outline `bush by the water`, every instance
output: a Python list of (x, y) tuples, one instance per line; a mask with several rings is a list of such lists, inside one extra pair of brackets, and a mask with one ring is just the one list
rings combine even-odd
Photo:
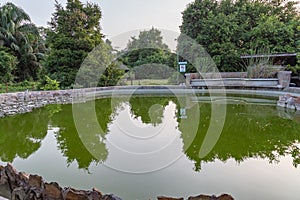
[[(31, 91), (40, 90), (58, 90), (60, 89), (59, 84), (59, 82), (50, 78), (47, 76), (45, 76), (44, 80), (40, 82), (30, 81), (25, 81), (17, 83), (12, 83), (7, 86), (8, 91), (7, 92), (22, 92), (27, 90)], [(0, 82), (0, 93), (6, 93), (6, 88), (6, 84), (1, 84)]]
[(45, 76), (41, 83), (39, 84), (38, 89), (41, 90), (58, 90), (60, 89), (59, 84), (60, 83), (56, 80), (51, 79), (49, 76)]
[[(8, 85), (8, 92), (19, 92), (27, 90), (36, 90), (39, 83), (38, 82), (30, 81), (23, 81), (25, 82), (15, 83)], [(0, 84), (0, 93), (5, 93), (6, 91), (6, 84)]]

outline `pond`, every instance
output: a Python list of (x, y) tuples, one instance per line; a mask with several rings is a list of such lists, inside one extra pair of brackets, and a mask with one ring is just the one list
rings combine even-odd
[(4, 165), (8, 162), (12, 163), (17, 170), (40, 175), (48, 182), (57, 182), (62, 186), (69, 186), (80, 189), (89, 189), (96, 187), (104, 193), (112, 193), (126, 200), (138, 199), (143, 200), (155, 199), (161, 195), (177, 197), (185, 197), (202, 194), (218, 194), (227, 193), (238, 199), (294, 199), (300, 195), (300, 129), (299, 116), (276, 107), (274, 99), (265, 99), (258, 102), (255, 97), (230, 97), (227, 103), (221, 102), (217, 105), (226, 108), (225, 118), (221, 131), (213, 140), (207, 153), (200, 153), (207, 142), (209, 128), (220, 119), (212, 119), (213, 108), (207, 96), (153, 96), (133, 95), (129, 97), (102, 98), (92, 102), (78, 104), (81, 113), (75, 117), (73, 105), (50, 105), (29, 113), (0, 119), (0, 164)]

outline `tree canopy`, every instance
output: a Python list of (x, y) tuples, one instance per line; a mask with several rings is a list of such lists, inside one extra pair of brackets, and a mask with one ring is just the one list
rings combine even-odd
[[(0, 31), (1, 77), (0, 84), (5, 83), (6, 87), (10, 82), (38, 81), (42, 84), (48, 81), (44, 78), (61, 84), (61, 88), (68, 88), (73, 86), (77, 74), (83, 63), (91, 52), (97, 47), (97, 49), (85, 64), (93, 66), (84, 70), (86, 70), (81, 78), (85, 78), (80, 86), (85, 87), (92, 85), (102, 86), (115, 85), (124, 74), (124, 70), (120, 69), (120, 62), (134, 71), (136, 79), (152, 78), (157, 79), (163, 79), (171, 77), (177, 66), (177, 61), (184, 61), (183, 56), (176, 56), (163, 41), (162, 32), (153, 27), (149, 30), (141, 31), (137, 37), (131, 37), (125, 49), (117, 53), (118, 59), (109, 41), (105, 42), (101, 30), (100, 21), (102, 14), (100, 7), (96, 4), (87, 2), (83, 3), (79, 0), (67, 0), (66, 7), (55, 1), (55, 10), (47, 27), (37, 27), (31, 20), (29, 15), (21, 8), (9, 2), (0, 5)], [(220, 71), (240, 71), (245, 69), (244, 64), (240, 59), (241, 55), (267, 51), (266, 53), (299, 52), (300, 42), (300, 17), (296, 1), (282, 0), (197, 0), (189, 4), (183, 13), (183, 21), (180, 27), (182, 37), (178, 38), (177, 54), (187, 57), (199, 66), (187, 65), (188, 72), (193, 72), (200, 67), (206, 70), (211, 68), (214, 63), (205, 61), (206, 57), (199, 61), (199, 54), (205, 54), (205, 49), (212, 58)], [(192, 45), (190, 41), (183, 39), (189, 37), (196, 41), (198, 45)], [(298, 55), (298, 66), (290, 69), (299, 72), (300, 60)], [(199, 44), (205, 47), (199, 51)], [(88, 80), (96, 80), (100, 81), (92, 83)]]
[(140, 32), (138, 38), (135, 37), (131, 37), (131, 39), (128, 43), (126, 49), (127, 50), (142, 49), (146, 47), (146, 48), (150, 48), (159, 49), (168, 50), (168, 46), (164, 43), (163, 42), (163, 38), (161, 35), (161, 31), (153, 27), (149, 30), (145, 30)]
[(145, 30), (140, 32), (138, 37), (131, 37), (125, 49), (121, 54), (119, 60), (129, 67), (134, 68), (135, 76), (137, 79), (148, 78), (167, 78), (171, 76), (171, 69), (176, 66), (176, 55), (172, 54), (172, 53), (168, 47), (163, 41), (163, 38), (160, 31), (154, 27), (149, 30)]
[(39, 30), (31, 21), (29, 16), (23, 9), (18, 7), (11, 3), (7, 3), (0, 7), (0, 47), (5, 47), (10, 50), (8, 53), (18, 58), (18, 64), (14, 72), (14, 76), (17, 81), (23, 81), (29, 79), (38, 80), (38, 74), (41, 68), (40, 62), (43, 58), (44, 54), (46, 50), (44, 44), (44, 42), (40, 35)]
[(58, 80), (61, 84), (62, 87), (66, 87), (70, 86), (74, 83), (77, 71), (78, 71), (83, 61), (89, 52), (93, 50), (96, 46), (103, 42), (102, 40), (103, 36), (101, 33), (100, 21), (101, 17), (101, 11), (98, 5), (90, 3), (83, 4), (78, 0), (68, 0), (65, 8), (56, 1), (55, 8), (56, 8), (50, 23), (49, 22), (50, 27), (46, 35), (46, 40), (50, 50), (49, 54), (47, 56), (45, 64), (46, 73), (50, 76), (50, 78)]
[(188, 5), (183, 14), (183, 21), (180, 27), (182, 33), (190, 37), (195, 40), (205, 48), (214, 60), (220, 71), (238, 71), (242, 70), (242, 64), (239, 57), (244, 54), (249, 54), (263, 48), (272, 53), (289, 52), (297, 52), (297, 41), (299, 41), (300, 34), (297, 28), (300, 24), (300, 19), (297, 11), (296, 2), (284, 0), (273, 1), (261, 0), (224, 0), (220, 1), (214, 0), (198, 0)]

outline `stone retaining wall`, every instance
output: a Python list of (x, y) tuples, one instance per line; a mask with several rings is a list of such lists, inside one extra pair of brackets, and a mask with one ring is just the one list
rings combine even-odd
[(0, 94), (0, 118), (2, 117), (31, 112), (33, 109), (42, 107), (46, 105), (53, 104), (69, 104), (74, 102), (77, 103), (84, 102), (92, 99), (109, 96), (113, 93), (113, 91), (120, 90), (124, 91), (129, 90), (135, 90), (140, 89), (144, 90), (159, 89), (159, 90), (166, 89), (181, 89), (186, 88), (181, 86), (132, 86), (122, 87), (117, 86), (113, 87), (107, 87), (91, 88), (68, 90), (44, 91), (28, 91), (13, 93), (6, 93)]
[(294, 110), (299, 110), (300, 112), (300, 97), (293, 96), (290, 94), (285, 94), (284, 96), (280, 96), (278, 101), (277, 102), (277, 106), (287, 108)]
[[(31, 112), (34, 108), (38, 108), (51, 104), (63, 104), (72, 103), (72, 97), (74, 94), (73, 90), (59, 90), (57, 91), (37, 91), (31, 92), (27, 91), (23, 92), (11, 93), (0, 94), (0, 117), (2, 117), (23, 113)], [(80, 92), (80, 91), (74, 93), (81, 93)]]

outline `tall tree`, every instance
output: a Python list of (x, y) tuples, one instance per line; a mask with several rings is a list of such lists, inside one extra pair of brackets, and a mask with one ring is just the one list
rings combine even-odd
[(14, 75), (18, 81), (22, 81), (26, 79), (37, 79), (39, 71), (41, 68), (40, 60), (41, 61), (46, 50), (42, 38), (40, 37), (39, 30), (31, 21), (29, 15), (22, 9), (18, 7), (11, 3), (7, 3), (0, 7), (0, 45), (9, 48), (18, 59), (18, 65), (14, 73)]
[(167, 78), (171, 76), (172, 71), (171, 69), (175, 67), (176, 57), (170, 50), (167, 45), (163, 42), (163, 38), (160, 31), (154, 27), (149, 30), (141, 31), (139, 34), (138, 38), (134, 37), (129, 41), (125, 50), (121, 54), (119, 60), (128, 66), (134, 68), (135, 73), (135, 77), (139, 79), (142, 78)]
[[(183, 13), (183, 22), (180, 28), (182, 33), (190, 37), (195, 40), (205, 48), (212, 57), (220, 71), (238, 71), (242, 70), (242, 64), (239, 57), (243, 54), (248, 54), (259, 49), (268, 49), (270, 53), (291, 52), (297, 52), (296, 43), (299, 34), (296, 27), (300, 25), (299, 14), (296, 9), (296, 2), (290, 2), (286, 0), (278, 0), (274, 1), (262, 0), (258, 0), (254, 1), (250, 0), (224, 0), (220, 1), (214, 0), (197, 0), (189, 5)], [(182, 44), (179, 47), (184, 48)]]
[(101, 11), (98, 5), (89, 3), (83, 4), (78, 0), (68, 0), (65, 8), (56, 1), (55, 5), (56, 9), (51, 20), (49, 23), (50, 27), (46, 35), (46, 42), (50, 49), (49, 53), (47, 56), (45, 64), (46, 68), (46, 72), (51, 78), (59, 81), (62, 87), (67, 87), (74, 84), (76, 74), (87, 55), (96, 46), (103, 42), (102, 40), (103, 36), (100, 31), (100, 27)]

